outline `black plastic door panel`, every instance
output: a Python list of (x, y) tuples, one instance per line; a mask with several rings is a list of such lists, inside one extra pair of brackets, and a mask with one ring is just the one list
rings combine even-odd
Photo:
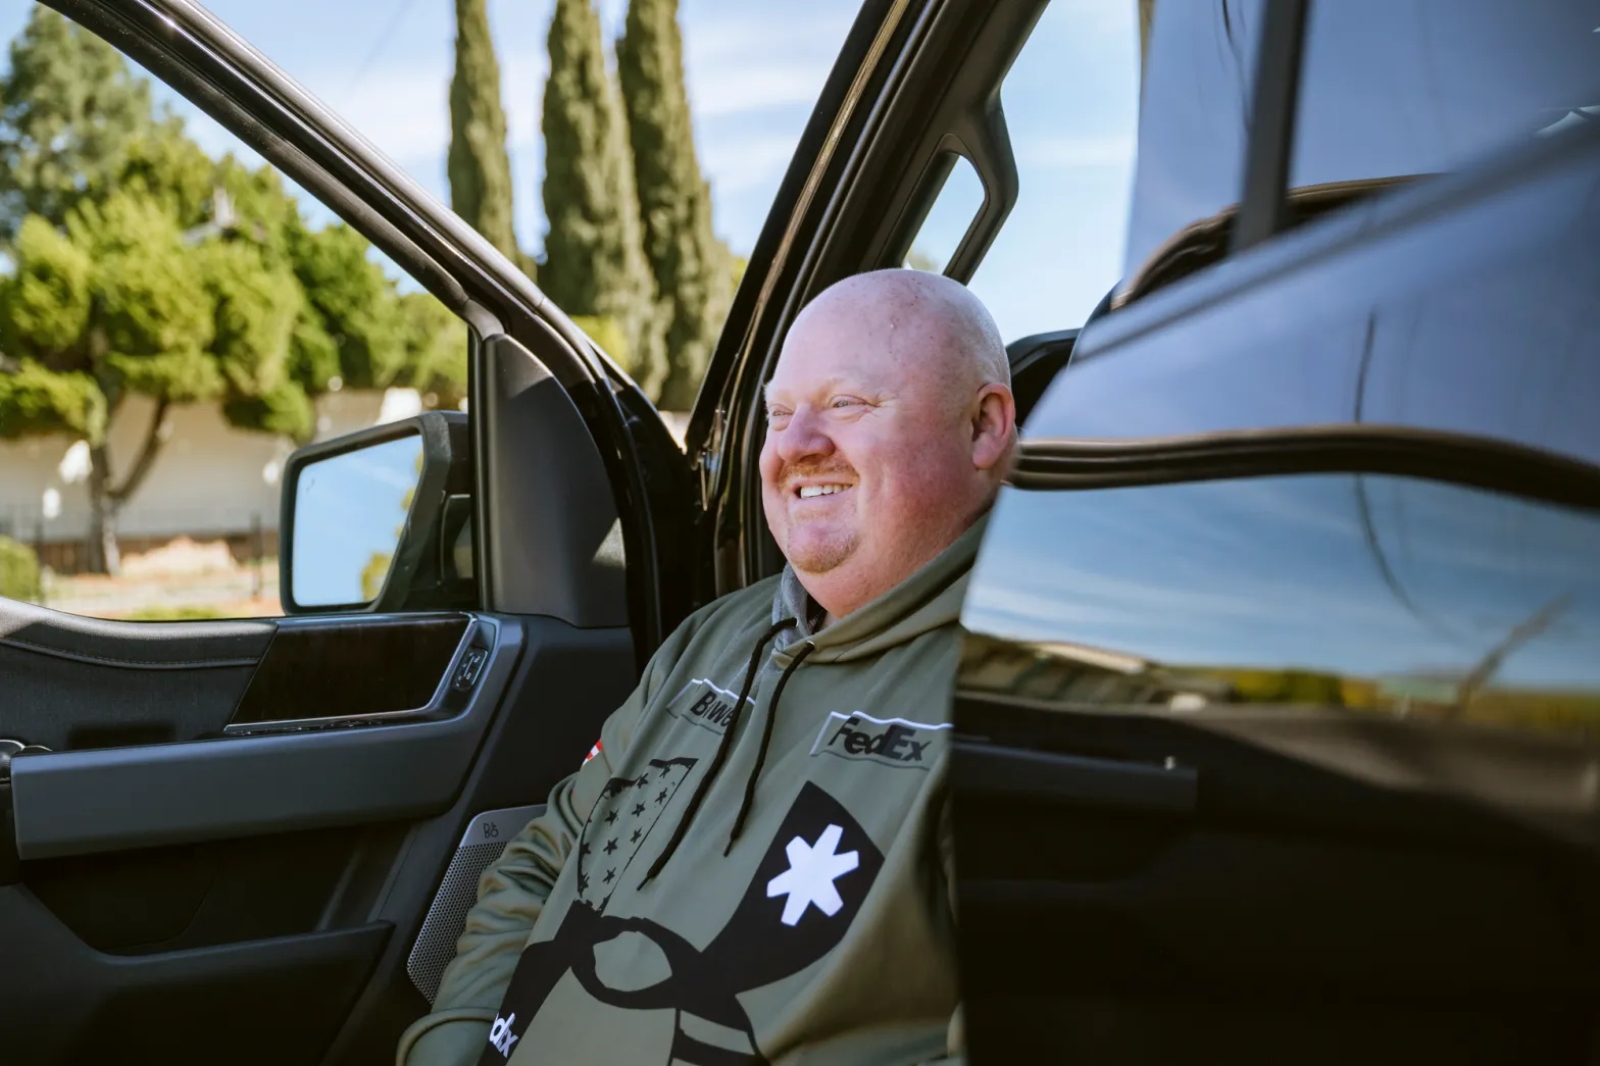
[[(230, 1062), (320, 1062), (342, 1031), (341, 1061), (384, 1061), (404, 1023), (427, 1008), (423, 990), (405, 968), (426, 922), (458, 920), (471, 894), (435, 905), (436, 888), (482, 812), (526, 806), (576, 764), (605, 713), (625, 696), (633, 655), (626, 629), (579, 630), (553, 620), (482, 614), (187, 624), (174, 630), (75, 619), (4, 600), (7, 698), (0, 700), (0, 735), (11, 735), (55, 707), (66, 749), (15, 757), (8, 767), (6, 860), (0, 866), (0, 1023), (8, 1063), (76, 1062), (117, 1056), (195, 1062), (227, 1043)], [(319, 701), (318, 690), (338, 692), (341, 671), (386, 672), (343, 653), (397, 642), (424, 657), (443, 622), (445, 651), (416, 703), (345, 715)], [(256, 683), (272, 685), (274, 648), (285, 646), (309, 682), (275, 719), (241, 718)], [(119, 713), (166, 742), (83, 747), (70, 724)], [(246, 663), (242, 689), (210, 699), (162, 702), (195, 674), (237, 669), (216, 663)], [(84, 692), (74, 693), (72, 673), (33, 667), (32, 658), (85, 666)], [(101, 691), (100, 668), (119, 671), (115, 697)], [(228, 658), (201, 660), (200, 651), (217, 649)], [(269, 639), (244, 646), (261, 628)]]

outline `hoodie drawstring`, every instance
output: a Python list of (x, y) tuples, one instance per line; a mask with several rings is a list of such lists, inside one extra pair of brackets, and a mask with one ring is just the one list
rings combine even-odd
[(790, 618), (776, 623), (763, 634), (752, 653), (741, 690), (732, 710), (712, 763), (703, 777), (665, 847), (640, 883), (640, 888), (655, 878), (677, 848), (710, 788), (713, 781), (727, 759), (735, 729), (760, 667), (762, 655), (766, 647), (777, 634), (798, 624), (796, 619)]
[(803, 660), (815, 649), (815, 645), (808, 640), (782, 673), (776, 686), (765, 718), (756, 760), (747, 780), (742, 802), (733, 825), (724, 854), (726, 858), (739, 837), (752, 804), (758, 778), (766, 758), (782, 692), (790, 677)]

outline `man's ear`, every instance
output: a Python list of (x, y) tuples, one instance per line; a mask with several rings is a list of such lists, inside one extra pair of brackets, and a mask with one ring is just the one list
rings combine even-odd
[(978, 390), (972, 424), (973, 463), (977, 470), (990, 470), (1008, 461), (1016, 436), (1016, 407), (1010, 387), (999, 383), (991, 383)]

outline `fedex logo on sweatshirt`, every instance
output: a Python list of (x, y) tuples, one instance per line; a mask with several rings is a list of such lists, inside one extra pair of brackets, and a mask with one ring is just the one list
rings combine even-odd
[(831, 712), (811, 749), (811, 755), (829, 754), (848, 759), (865, 759), (891, 766), (927, 769), (932, 760), (930, 749), (941, 732), (951, 729), (951, 723), (935, 724), (920, 723), (898, 718), (878, 719), (860, 712), (846, 714)]

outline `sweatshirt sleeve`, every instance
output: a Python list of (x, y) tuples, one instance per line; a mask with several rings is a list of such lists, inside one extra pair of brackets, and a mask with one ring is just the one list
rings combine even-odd
[(604, 723), (597, 752), (551, 791), (545, 813), (534, 819), (508, 843), (501, 857), (487, 868), (479, 881), (477, 902), (468, 912), (455, 956), (444, 970), (432, 1011), (412, 1024), (399, 1040), (396, 1066), (462, 1066), (477, 1062), (527, 939), (593, 808), (625, 752), (639, 718), (685, 644), (687, 624), (659, 649), (633, 693)]

